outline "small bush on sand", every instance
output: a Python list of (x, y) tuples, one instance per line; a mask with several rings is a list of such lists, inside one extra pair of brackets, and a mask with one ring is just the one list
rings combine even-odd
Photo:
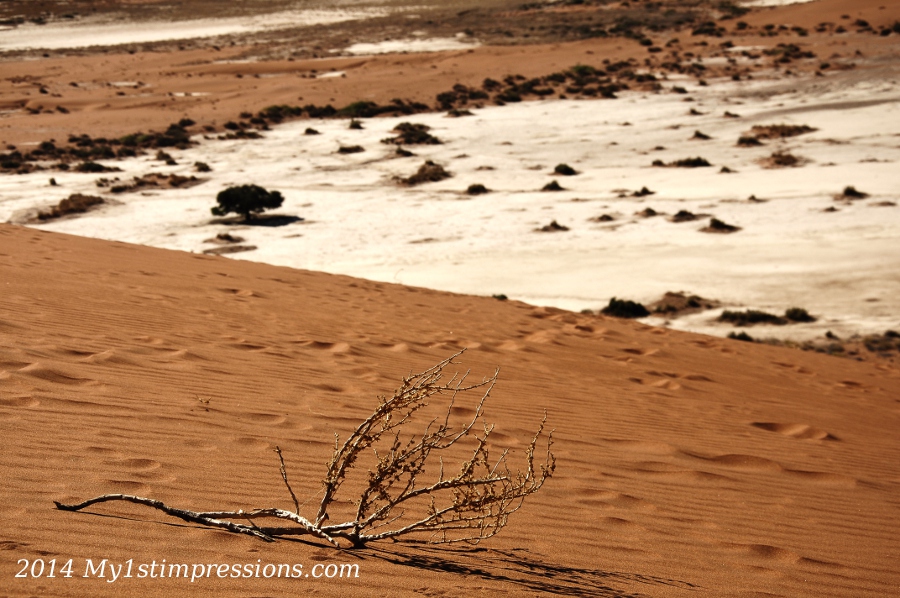
[(411, 186), (429, 182), (437, 182), (453, 176), (440, 165), (430, 160), (421, 165), (415, 174), (407, 178), (399, 178), (400, 182), (405, 185)]
[(758, 139), (775, 139), (792, 137), (816, 131), (818, 129), (804, 125), (788, 125), (780, 124), (778, 125), (756, 125), (751, 128), (750, 134)]
[(86, 212), (93, 207), (105, 203), (104, 199), (100, 197), (80, 194), (72, 194), (67, 198), (60, 201), (57, 205), (52, 207), (48, 212), (40, 212), (36, 217), (42, 221), (58, 218), (69, 214), (82, 213)]
[(763, 161), (764, 166), (771, 168), (777, 168), (796, 167), (803, 164), (803, 159), (788, 152), (776, 151), (768, 158)]
[(550, 192), (563, 191), (564, 189), (555, 179), (545, 185), (541, 190), (545, 192)]
[(843, 189), (842, 195), (844, 198), (853, 199), (863, 199), (869, 197), (869, 194), (859, 191), (853, 186), (848, 186)]
[(610, 299), (608, 305), (601, 310), (602, 314), (620, 318), (642, 318), (650, 315), (650, 312), (640, 303), (628, 300), (621, 300), (614, 297)]
[(693, 158), (689, 158), (677, 160), (669, 164), (670, 166), (690, 168), (703, 167), (709, 167), (712, 165), (705, 158), (699, 157), (695, 157)]
[(736, 144), (740, 147), (750, 147), (759, 146), (763, 145), (761, 141), (757, 138), (752, 136), (740, 136)]
[(555, 219), (549, 224), (541, 227), (535, 230), (538, 232), (564, 232), (569, 230), (569, 227), (564, 226), (559, 224)]
[(244, 220), (251, 221), (253, 216), (266, 210), (280, 207), (283, 202), (283, 196), (277, 191), (270, 192), (258, 185), (243, 185), (230, 187), (220, 192), (217, 196), (218, 205), (211, 208), (212, 215), (223, 216), (229, 213), (236, 213), (244, 216)]
[(730, 332), (727, 336), (727, 338), (741, 341), (750, 342), (754, 342), (754, 339), (744, 331), (738, 332), (740, 333)]
[(734, 311), (724, 310), (717, 320), (731, 323), (736, 326), (748, 326), (756, 324), (762, 324), (783, 325), (788, 322), (785, 318), (765, 312), (757, 310)]
[(558, 175), (565, 176), (573, 176), (579, 174), (576, 170), (567, 164), (563, 163), (559, 163), (554, 169), (554, 173)]
[(701, 232), (714, 233), (732, 233), (741, 230), (740, 227), (727, 224), (722, 221), (715, 218), (711, 218), (709, 225), (700, 230)]
[(362, 146), (356, 145), (351, 146), (340, 146), (338, 150), (338, 154), (351, 154), (364, 152), (366, 150)]
[(399, 134), (395, 137), (383, 139), (382, 143), (402, 145), (433, 145), (442, 144), (442, 141), (429, 133), (430, 127), (423, 124), (404, 122), (399, 124), (392, 131)]
[(472, 195), (479, 195), (489, 193), (490, 190), (486, 188), (483, 184), (471, 184), (467, 189), (467, 194)]
[(805, 323), (814, 322), (817, 320), (814, 316), (810, 315), (806, 309), (795, 307), (785, 310), (785, 318), (792, 322)]
[(202, 173), (209, 172), (213, 169), (205, 162), (197, 161), (194, 165), (196, 171)]

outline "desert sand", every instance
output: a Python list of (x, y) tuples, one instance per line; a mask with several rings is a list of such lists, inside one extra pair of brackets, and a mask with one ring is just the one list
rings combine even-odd
[[(728, 339), (489, 296), (494, 289), (456, 293), (240, 259), (136, 244), (134, 225), (121, 240), (103, 239), (92, 212), (48, 225), (0, 225), (0, 596), (212, 595), (439, 596), (485, 595), (882, 597), (899, 592), (900, 372), (895, 355), (858, 360)], [(193, 510), (292, 508), (273, 449), (280, 446), (303, 513), (313, 516), (336, 433), (345, 438), (407, 374), (423, 370), (465, 348), (449, 371), (469, 371), (475, 381), (501, 370), (484, 415), (496, 427), (491, 450), (509, 449), (515, 466), (545, 412), (555, 440), (556, 472), (496, 536), (475, 547), (385, 542), (343, 551), (308, 536), (272, 543), (179, 521), (141, 506), (107, 502), (76, 513), (55, 510), (52, 501), (76, 502), (105, 493), (132, 493)], [(428, 101), (457, 82), (472, 85), (514, 72), (537, 77), (600, 56), (614, 60), (646, 56), (635, 40), (608, 39), (500, 46), (487, 44), (460, 51), (355, 57), (246, 60), (243, 38), (234, 47), (95, 52), (10, 54), (2, 63), (0, 139), (23, 148), (70, 135), (116, 136), (164, 127), (185, 115), (220, 132), (223, 122), (274, 103), (345, 104), (359, 99)], [(895, 68), (897, 35), (828, 31), (801, 38), (820, 58), (772, 73), (771, 63), (746, 64), (742, 76), (820, 92), (813, 79), (824, 55), (851, 73), (859, 78), (845, 89), (866, 90), (891, 115), (893, 88), (879, 80)], [(757, 171), (748, 159), (733, 176), (765, 181), (771, 213), (796, 220), (821, 244), (851, 237), (817, 225), (823, 207), (837, 204), (866, 238), (888, 243), (896, 231), (892, 207), (846, 206), (825, 194), (840, 178), (827, 179), (812, 192), (790, 192), (789, 175)], [(826, 132), (790, 147), (836, 167), (869, 169), (857, 183), (883, 203), (898, 199), (889, 163), (855, 163), (856, 145), (895, 153), (896, 145), (868, 130), (855, 137), (823, 117), (825, 92), (794, 124), (813, 118)], [(358, 565), (358, 578), (137, 578), (139, 565), (166, 564), (290, 565)], [(865, 18), (877, 29), (899, 18), (887, 2), (818, 1), (754, 11), (742, 18), (755, 27), (774, 22), (805, 27)], [(93, 184), (53, 170), (2, 175), (4, 207), (28, 197), (43, 208), (36, 180), (56, 176), (73, 191)], [(672, 213), (680, 197), (704, 203), (671, 169), (656, 170), (657, 182), (674, 186), (664, 210)], [(84, 577), (88, 560), (135, 567), (133, 577)], [(867, 272), (874, 288), (891, 290), (896, 275), (872, 253)], [(781, 108), (745, 98), (767, 123), (769, 110), (802, 107), (803, 94), (794, 90)], [(191, 152), (218, 145), (253, 152), (251, 142), (205, 140)], [(671, 96), (644, 98), (666, 124)], [(140, 159), (118, 162), (129, 177), (150, 168)], [(376, 139), (391, 122), (371, 119), (364, 134)], [(757, 237), (762, 245), (792, 234), (775, 227)], [(455, 404), (453, 417), (471, 416), (473, 396)], [(751, 207), (726, 202), (715, 208), (735, 217)], [(737, 85), (723, 68), (708, 87)], [(738, 150), (712, 139), (716, 160)], [(695, 78), (666, 81), (706, 94)], [(437, 114), (420, 115), (451, 141)], [(870, 122), (866, 105), (853, 105), (850, 116)], [(615, 159), (648, 162), (654, 156), (621, 153)], [(47, 572), (72, 560), (72, 576)], [(307, 120), (267, 133), (276, 140)], [(727, 108), (710, 94), (698, 106)], [(580, 106), (610, 106), (607, 100), (578, 100)], [(850, 149), (825, 140), (853, 136)], [(347, 121), (322, 121), (342, 134)], [(753, 43), (785, 43), (788, 33)], [(528, 230), (528, 244), (549, 238)], [(374, 167), (379, 178), (398, 167)], [(519, 104), (505, 114), (529, 115)], [(731, 123), (730, 137), (745, 127)]]

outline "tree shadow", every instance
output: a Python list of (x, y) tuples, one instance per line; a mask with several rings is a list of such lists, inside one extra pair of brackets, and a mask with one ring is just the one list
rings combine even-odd
[(639, 584), (650, 586), (665, 586), (685, 590), (697, 590), (701, 587), (686, 581), (633, 573), (590, 569), (551, 563), (526, 549), (500, 550), (482, 548), (410, 547), (405, 550), (388, 550), (378, 547), (367, 547), (365, 551), (374, 558), (398, 565), (475, 577), (488, 581), (506, 582), (527, 590), (560, 595), (596, 598), (646, 598), (645, 594), (617, 588), (613, 585), (632, 586)]
[(210, 224), (275, 227), (279, 227), (305, 221), (303, 217), (292, 215), (271, 214), (267, 215), (255, 215), (251, 220), (246, 220), (242, 217), (231, 217), (215, 218), (210, 220)]

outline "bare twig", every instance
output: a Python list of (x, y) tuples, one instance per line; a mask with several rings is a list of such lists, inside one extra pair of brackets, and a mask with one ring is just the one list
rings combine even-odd
[[(313, 521), (300, 516), (300, 505), (289, 482), (281, 449), (276, 446), (281, 476), (294, 504), (295, 512), (274, 508), (252, 510), (197, 512), (170, 507), (157, 500), (122, 494), (107, 494), (72, 506), (56, 502), (58, 509), (76, 511), (104, 501), (126, 501), (149, 506), (187, 521), (246, 534), (268, 541), (280, 536), (310, 534), (339, 547), (338, 538), (348, 541), (354, 546), (419, 533), (429, 534), (432, 543), (479, 542), (496, 534), (507, 524), (509, 516), (521, 507), (526, 497), (538, 491), (555, 470), (556, 460), (552, 452), (553, 432), (545, 433), (546, 413), (525, 451), (525, 471), (509, 469), (509, 449), (503, 450), (498, 458), (491, 460), (489, 440), (494, 428), (482, 421), (485, 403), (496, 382), (498, 373), (475, 384), (466, 384), (468, 374), (452, 376), (447, 382), (441, 383), (443, 371), (462, 351), (421, 373), (408, 376), (390, 398), (380, 397), (376, 409), (342, 442), (335, 436), (335, 448), (323, 479), (324, 493)], [(342, 486), (366, 454), (375, 459), (360, 496), (352, 502), (356, 505), (354, 518), (328, 525), (329, 510), (339, 502)], [(430, 419), (422, 431), (403, 439), (404, 426), (410, 425), (418, 412), (427, 407), (430, 398), (448, 394), (444, 415)], [(457, 396), (475, 389), (483, 389), (472, 416), (456, 427), (450, 419)], [(444, 454), (471, 445), (455, 476), (446, 473)], [(292, 522), (293, 526), (257, 527), (256, 520), (275, 518)], [(546, 455), (539, 465), (534, 464), (537, 444), (546, 435)], [(437, 477), (428, 480), (427, 471), (437, 467)], [(250, 524), (236, 523), (227, 519), (242, 519)]]

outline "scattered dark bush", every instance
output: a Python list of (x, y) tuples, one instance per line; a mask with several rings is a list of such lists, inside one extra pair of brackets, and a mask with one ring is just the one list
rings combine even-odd
[(749, 136), (740, 136), (737, 143), (738, 147), (748, 147), (759, 146), (763, 145), (757, 137)]
[(562, 191), (565, 189), (555, 180), (554, 180), (542, 187), (542, 191), (549, 192)]
[(620, 318), (628, 318), (632, 319), (650, 316), (650, 312), (640, 303), (628, 300), (621, 300), (614, 297), (610, 299), (608, 305), (601, 310), (602, 314)]
[(742, 331), (740, 333), (736, 333), (732, 331), (727, 336), (727, 338), (741, 341), (750, 342), (754, 342), (754, 339), (749, 335), (746, 332)]
[(318, 135), (321, 133), (320, 132), (313, 128), (306, 128), (304, 132), (304, 135)]
[(399, 134), (395, 137), (382, 139), (383, 143), (402, 145), (414, 145), (418, 144), (433, 145), (442, 144), (442, 141), (429, 133), (430, 128), (428, 125), (405, 122), (398, 124), (392, 131)]
[(198, 161), (194, 165), (196, 171), (201, 173), (208, 172), (212, 171), (211, 167), (207, 163)]
[(788, 322), (785, 318), (765, 312), (756, 310), (746, 310), (742, 312), (724, 310), (717, 320), (731, 323), (736, 326), (747, 326), (757, 324), (764, 324), (783, 325)]
[(75, 168), (76, 172), (91, 173), (114, 172), (122, 170), (116, 167), (108, 167), (95, 162), (88, 161), (78, 164)]
[(670, 166), (690, 168), (701, 167), (710, 167), (711, 165), (707, 160), (701, 157), (692, 158), (680, 159), (670, 163)]
[(697, 216), (689, 211), (685, 210), (680, 210), (672, 217), (672, 221), (676, 223), (692, 221), (696, 220)]
[(362, 146), (358, 145), (354, 145), (352, 146), (340, 146), (338, 150), (337, 150), (339, 154), (351, 154), (363, 152), (366, 150)]
[(57, 206), (52, 207), (49, 212), (40, 212), (36, 218), (43, 221), (58, 218), (70, 214), (87, 212), (91, 207), (105, 203), (104, 199), (100, 197), (80, 194), (72, 194), (67, 198), (60, 201)]
[(535, 230), (539, 232), (564, 232), (569, 230), (569, 227), (564, 226), (559, 224), (555, 219), (549, 224)]
[(559, 163), (554, 169), (554, 173), (559, 175), (566, 176), (573, 176), (579, 174), (576, 170), (567, 164), (563, 163)]
[(815, 322), (817, 319), (809, 314), (806, 309), (795, 307), (785, 310), (785, 318), (792, 322), (804, 323)]
[(751, 134), (758, 139), (774, 139), (791, 137), (816, 131), (818, 129), (804, 125), (791, 125), (779, 124), (777, 125), (754, 125), (751, 129)]
[(842, 193), (843, 197), (847, 198), (856, 199), (861, 199), (868, 198), (869, 194), (859, 191), (853, 186), (848, 186), (844, 188)]
[(421, 165), (415, 174), (407, 178), (401, 178), (400, 181), (402, 184), (411, 186), (428, 182), (437, 182), (448, 178), (452, 175), (445, 170), (442, 166), (430, 160)]
[(709, 225), (701, 230), (702, 232), (715, 233), (730, 233), (739, 231), (740, 227), (727, 224), (722, 221), (712, 217)]
[(244, 216), (245, 221), (252, 220), (253, 216), (266, 210), (280, 207), (283, 202), (283, 196), (277, 191), (270, 192), (258, 185), (243, 185), (230, 187), (220, 192), (217, 196), (218, 205), (211, 208), (212, 215), (223, 216), (229, 213), (236, 213)]
[(467, 189), (467, 194), (472, 195), (479, 195), (489, 193), (489, 189), (488, 189), (482, 184), (471, 184)]

